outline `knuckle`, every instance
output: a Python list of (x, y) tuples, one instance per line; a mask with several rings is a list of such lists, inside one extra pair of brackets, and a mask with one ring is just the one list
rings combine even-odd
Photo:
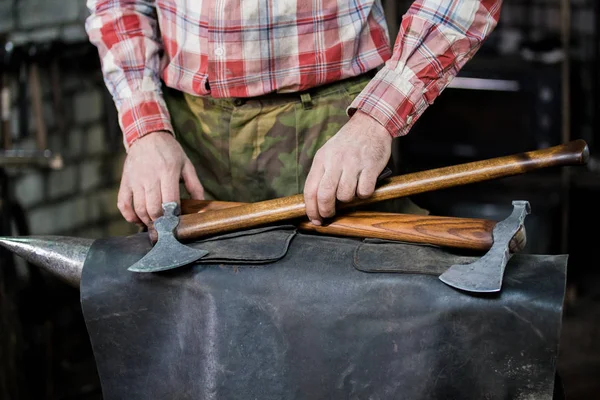
[(305, 188), (303, 194), (305, 200), (314, 200), (316, 197), (316, 191), (313, 187), (305, 186)]
[(320, 199), (318, 205), (319, 214), (324, 217), (327, 217), (332, 216), (335, 211), (334, 202), (333, 200), (329, 198), (327, 199)]
[(339, 201), (344, 202), (349, 202), (353, 200), (354, 196), (354, 195), (352, 192), (348, 191), (338, 191), (337, 198)]
[(364, 199), (370, 197), (373, 193), (374, 191), (375, 190), (369, 187), (370, 188), (359, 188), (357, 191), (357, 195), (359, 198)]
[(315, 215), (316, 208), (314, 202), (305, 202), (305, 210), (308, 216), (313, 216)]
[(161, 194), (161, 192), (160, 187), (154, 186), (150, 186), (145, 189), (144, 194), (147, 200), (147, 204), (144, 205), (149, 209), (154, 207), (153, 203), (155, 202), (151, 200), (156, 200), (156, 202), (160, 202)]
[(148, 220), (148, 214), (147, 210), (143, 207), (139, 206), (140, 207), (136, 207), (135, 211), (138, 217), (143, 220)]
[(333, 208), (329, 209), (320, 211), (320, 215), (324, 218), (329, 218), (334, 216), (335, 214), (335, 209)]
[(321, 182), (319, 186), (319, 195), (332, 196), (335, 191), (337, 190), (338, 184), (338, 183), (329, 178), (324, 178)]
[(331, 188), (322, 188), (318, 191), (317, 196), (317, 201), (319, 205), (320, 206), (326, 204), (332, 203), (335, 196), (335, 191), (330, 189)]
[(117, 202), (117, 208), (123, 213), (131, 213), (134, 211), (130, 202), (123, 199), (119, 199)]
[(353, 184), (349, 182), (341, 182), (339, 186), (338, 187), (336, 195), (337, 195), (337, 199), (343, 202), (348, 202), (354, 199), (355, 192), (356, 183)]
[(319, 188), (319, 195), (323, 195), (324, 196), (329, 197), (334, 195), (337, 189), (337, 186), (330, 182), (324, 182)]
[(148, 209), (148, 213), (151, 219), (154, 220), (160, 217), (162, 213), (161, 212), (160, 208), (155, 206), (153, 206)]
[(167, 161), (165, 165), (163, 170), (165, 176), (171, 176), (179, 174), (179, 173), (181, 169), (178, 164), (173, 161)]

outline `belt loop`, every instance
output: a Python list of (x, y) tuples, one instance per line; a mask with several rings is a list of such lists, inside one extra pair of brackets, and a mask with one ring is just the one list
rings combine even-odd
[(312, 100), (310, 93), (303, 93), (300, 95), (302, 104), (304, 109), (307, 110), (312, 109), (313, 105)]

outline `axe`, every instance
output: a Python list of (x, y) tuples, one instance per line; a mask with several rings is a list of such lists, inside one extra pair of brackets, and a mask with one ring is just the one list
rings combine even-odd
[[(302, 194), (247, 204), (231, 208), (202, 213), (180, 215), (177, 203), (168, 203), (163, 206), (164, 215), (149, 226), (149, 235), (154, 246), (145, 256), (128, 269), (138, 272), (152, 272), (170, 269), (188, 264), (206, 255), (206, 251), (191, 248), (178, 242), (239, 230), (251, 228), (302, 217), (305, 215), (305, 207)], [(579, 139), (557, 146), (506, 156), (417, 172), (388, 178), (370, 197), (337, 204), (337, 209), (344, 209), (421, 193), (527, 173), (544, 168), (586, 164), (589, 157), (589, 151), (586, 141)]]
[[(479, 251), (487, 251), (493, 246), (493, 231), (497, 221), (475, 218), (464, 218), (368, 211), (353, 211), (337, 215), (323, 225), (317, 226), (307, 221), (299, 221), (296, 226), (300, 231), (359, 238), (371, 238), (434, 245), (459, 249), (465, 249)], [(240, 206), (247, 203), (220, 201), (181, 199), (181, 211), (182, 215), (208, 212)], [(514, 253), (522, 251), (526, 243), (526, 236), (524, 227), (516, 232), (509, 242), (510, 251)]]

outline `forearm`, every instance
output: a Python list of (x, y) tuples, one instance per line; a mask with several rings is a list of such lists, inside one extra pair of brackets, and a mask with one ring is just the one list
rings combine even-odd
[(348, 113), (353, 114), (357, 109), (367, 113), (385, 127), (392, 136), (399, 136), (407, 133), (429, 105), (431, 105), (465, 64), (471, 59), (494, 29), (499, 17), (502, 0), (416, 0), (403, 17), (393, 54), (376, 76), (350, 106)]
[(119, 122), (124, 135), (124, 143), (127, 148), (137, 139), (150, 132), (159, 131), (173, 132), (167, 108), (161, 94), (160, 84), (160, 52), (162, 48), (159, 36), (154, 1), (134, 0), (88, 0), (87, 4), (90, 14), (86, 21), (86, 29), (90, 42), (98, 48), (105, 83), (114, 100), (119, 116)]

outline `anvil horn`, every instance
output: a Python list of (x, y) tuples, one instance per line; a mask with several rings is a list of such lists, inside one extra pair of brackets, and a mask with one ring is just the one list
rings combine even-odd
[(31, 263), (44, 269), (74, 287), (79, 288), (83, 266), (85, 259), (94, 239), (70, 237), (64, 236), (24, 236), (22, 237), (0, 237), (0, 245), (11, 251)]

